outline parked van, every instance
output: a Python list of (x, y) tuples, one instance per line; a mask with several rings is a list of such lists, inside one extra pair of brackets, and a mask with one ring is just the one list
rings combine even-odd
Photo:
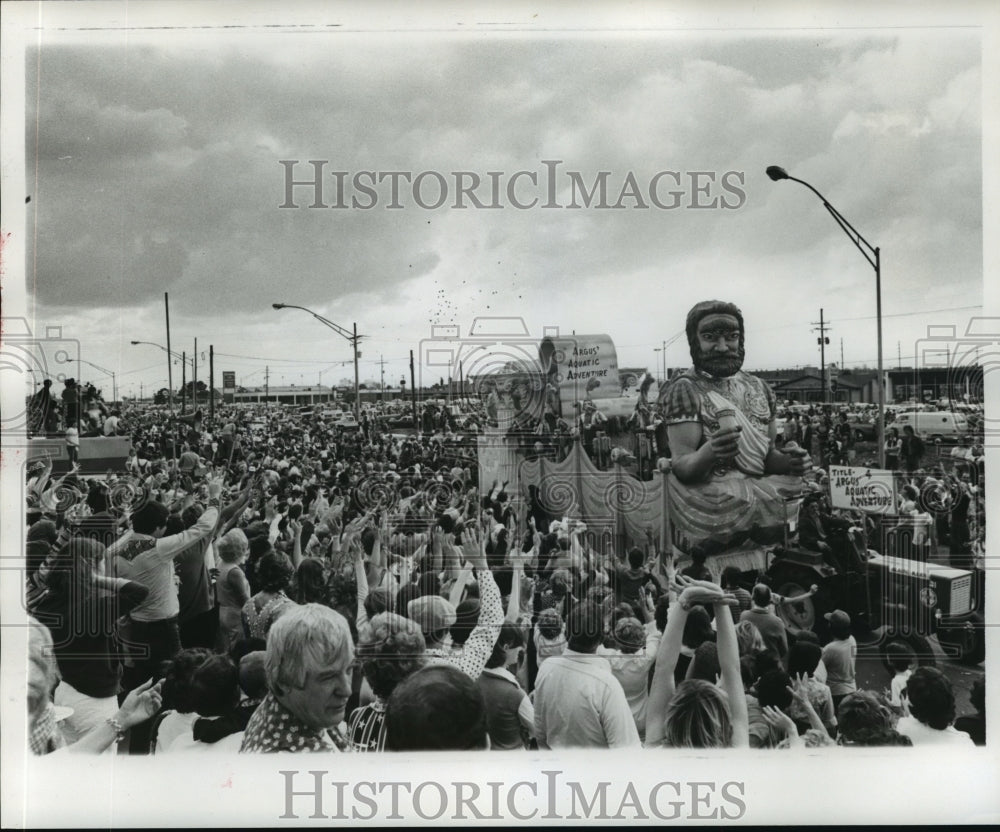
[(916, 434), (924, 439), (936, 439), (956, 440), (968, 433), (968, 423), (966, 415), (959, 412), (943, 411), (929, 412), (906, 412), (898, 414), (893, 425), (901, 431), (907, 425), (911, 426)]

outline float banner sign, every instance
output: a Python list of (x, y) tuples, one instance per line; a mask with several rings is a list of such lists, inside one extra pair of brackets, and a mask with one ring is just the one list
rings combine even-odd
[(830, 466), (831, 505), (835, 508), (858, 510), (870, 513), (889, 514), (897, 514), (893, 472), (879, 469), (838, 466)]
[[(595, 400), (620, 397), (621, 391), (617, 355), (613, 341), (607, 334), (576, 335), (546, 339), (552, 343), (551, 364), (547, 367), (549, 379), (555, 378), (559, 388), (560, 399), (563, 405), (586, 399)], [(543, 351), (543, 362), (548, 349), (547, 344)]]

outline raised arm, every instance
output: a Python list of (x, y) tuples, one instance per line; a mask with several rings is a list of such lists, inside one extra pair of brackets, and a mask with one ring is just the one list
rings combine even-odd
[(508, 601), (508, 606), (505, 620), (512, 623), (517, 624), (521, 613), (520, 605), (521, 591), (521, 583), (524, 576), (524, 564), (527, 557), (523, 555), (512, 555), (510, 559), (512, 567), (512, 581), (510, 595)]
[(159, 711), (162, 705), (160, 690), (162, 682), (153, 685), (155, 680), (151, 679), (130, 692), (113, 718), (93, 728), (79, 740), (63, 750), (68, 753), (99, 754), (104, 752), (120, 737), (119, 730), (125, 731), (149, 719)]
[(359, 635), (368, 622), (367, 612), (365, 608), (365, 602), (369, 593), (369, 587), (366, 572), (363, 549), (358, 547), (355, 553), (354, 563), (357, 592), (357, 601), (356, 624)]
[(292, 536), (293, 547), (292, 550), (292, 564), (297, 571), (303, 559), (301, 540), (302, 536), (303, 525), (300, 520), (289, 519), (288, 525)]
[(461, 655), (457, 661), (458, 667), (474, 680), (478, 679), (494, 648), (503, 619), (503, 611), (500, 591), (487, 564), (486, 557), (475, 531), (468, 528), (463, 533), (463, 550), (476, 569), (480, 595), (480, 615), (477, 623), (466, 642)]
[(674, 674), (682, 645), (682, 639), (689, 608), (676, 600), (669, 608), (666, 628), (658, 646), (654, 674), (648, 696), (646, 730), (646, 745), (652, 747), (657, 746), (662, 743), (666, 727), (666, 712), (675, 690)]
[(730, 596), (725, 600), (719, 600), (713, 604), (717, 629), (717, 647), (718, 659), (721, 671), (721, 684), (729, 702), (730, 716), (733, 732), (732, 747), (739, 748), (749, 747), (749, 719), (745, 693), (743, 687), (737, 636), (730, 608)]

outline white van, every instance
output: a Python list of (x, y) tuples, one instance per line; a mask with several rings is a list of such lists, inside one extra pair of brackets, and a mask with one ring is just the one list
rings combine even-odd
[(966, 415), (958, 412), (944, 411), (928, 412), (906, 412), (898, 414), (891, 426), (896, 427), (902, 432), (903, 428), (908, 425), (912, 427), (915, 433), (923, 439), (939, 439), (956, 440), (968, 433), (968, 423)]

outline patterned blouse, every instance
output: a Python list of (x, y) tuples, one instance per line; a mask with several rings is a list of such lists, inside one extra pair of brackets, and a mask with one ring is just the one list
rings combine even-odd
[(242, 614), (248, 636), (252, 638), (265, 639), (271, 626), (280, 614), (290, 605), (294, 603), (284, 592), (278, 592), (258, 611), (256, 605), (256, 596), (249, 599), (243, 607)]
[(270, 692), (254, 713), (245, 731), (240, 753), (311, 752), (337, 752), (350, 750), (350, 745), (339, 729), (317, 730), (305, 725), (281, 704)]

